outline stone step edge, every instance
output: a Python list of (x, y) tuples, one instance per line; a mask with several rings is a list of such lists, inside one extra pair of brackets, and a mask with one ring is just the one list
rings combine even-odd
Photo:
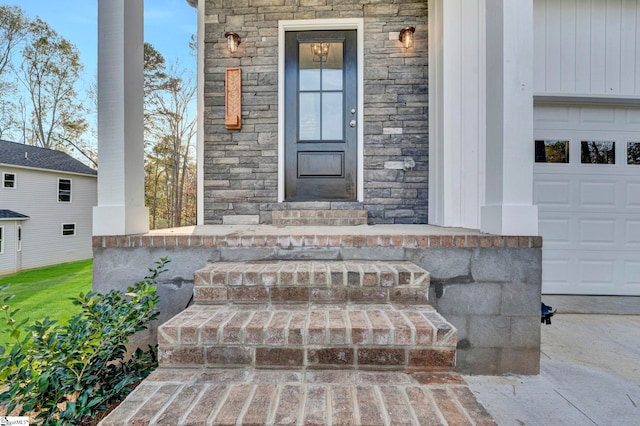
[(427, 345), (456, 348), (457, 343), (457, 330), (429, 305), (419, 306), (407, 306), (385, 305), (363, 307), (358, 305), (336, 305), (284, 306), (263, 305), (258, 307), (231, 305), (210, 306), (193, 305), (158, 328), (158, 341), (160, 346), (215, 346), (234, 345), (257, 346), (304, 346), (311, 345), (342, 346), (398, 346)]
[(406, 261), (358, 261), (354, 260), (346, 261), (285, 261), (272, 261), (226, 262), (213, 262), (194, 272), (194, 286), (227, 286), (231, 287), (248, 286), (263, 286), (267, 287), (290, 286), (298, 286), (302, 287), (317, 285), (325, 287), (333, 286), (340, 287), (398, 287), (402, 286), (417, 287), (430, 287), (430, 273), (412, 262)]

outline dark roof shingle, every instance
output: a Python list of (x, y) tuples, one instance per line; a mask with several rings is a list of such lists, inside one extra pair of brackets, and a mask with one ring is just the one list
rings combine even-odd
[(7, 219), (27, 219), (30, 217), (23, 214), (12, 211), (13, 210), (0, 209), (0, 220)]
[(6, 164), (18, 166), (67, 172), (91, 175), (97, 175), (97, 171), (89, 167), (65, 153), (64, 152), (23, 144), (8, 141), (0, 140), (0, 164)]

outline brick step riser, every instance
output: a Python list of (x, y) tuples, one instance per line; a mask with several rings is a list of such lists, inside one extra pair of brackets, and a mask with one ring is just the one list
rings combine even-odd
[(350, 302), (357, 303), (427, 303), (430, 280), (430, 274), (410, 262), (395, 262), (385, 263), (364, 261), (360, 262), (281, 262), (229, 263), (222, 262), (211, 264), (195, 273), (195, 302), (199, 304), (218, 304), (230, 301), (242, 303), (285, 302), (338, 303)]
[(310, 303), (323, 304), (346, 303), (364, 304), (395, 303), (414, 304), (423, 305), (428, 303), (429, 297), (429, 288), (422, 287), (396, 288), (392, 289), (377, 287), (350, 287), (346, 288), (334, 287), (279, 287), (275, 288), (261, 287), (238, 287), (232, 288), (226, 287), (200, 286), (194, 288), (194, 303), (199, 304), (224, 304), (230, 302), (245, 304), (254, 303), (260, 304), (267, 303)]
[(161, 367), (190, 368), (197, 366), (210, 368), (221, 367), (235, 368), (242, 367), (265, 368), (286, 368), (297, 369), (304, 368), (327, 369), (363, 370), (420, 371), (452, 371), (455, 367), (456, 348), (440, 348), (415, 346), (409, 347), (395, 347), (391, 346), (377, 347), (300, 347), (296, 348), (232, 346), (170, 346), (159, 349), (159, 362)]

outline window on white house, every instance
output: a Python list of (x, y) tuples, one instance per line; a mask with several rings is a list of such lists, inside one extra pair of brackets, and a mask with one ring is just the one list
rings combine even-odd
[(22, 230), (21, 225), (18, 225), (17, 228), (17, 251), (20, 252), (21, 250), (22, 234)]
[(3, 254), (4, 250), (4, 228), (2, 227), (0, 227), (0, 254)]
[(75, 223), (71, 223), (67, 224), (62, 224), (62, 236), (74, 236), (75, 234)]
[(58, 202), (71, 202), (71, 179), (66, 179), (58, 178)]
[(3, 182), (2, 184), (3, 188), (14, 189), (16, 186), (16, 175), (13, 173), (3, 173)]

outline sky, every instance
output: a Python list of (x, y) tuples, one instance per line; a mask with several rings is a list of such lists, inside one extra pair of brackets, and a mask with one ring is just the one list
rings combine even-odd
[[(20, 6), (30, 18), (39, 17), (46, 22), (56, 31), (79, 49), (82, 63), (84, 67), (84, 74), (79, 89), (86, 90), (97, 77), (97, 8), (98, 0), (0, 0), (0, 4)], [(189, 68), (195, 73), (196, 60), (190, 53), (188, 44), (191, 36), (197, 32), (197, 11), (187, 4), (186, 0), (144, 0), (144, 31), (145, 41), (151, 43), (165, 58), (168, 65), (178, 60), (182, 67)]]

